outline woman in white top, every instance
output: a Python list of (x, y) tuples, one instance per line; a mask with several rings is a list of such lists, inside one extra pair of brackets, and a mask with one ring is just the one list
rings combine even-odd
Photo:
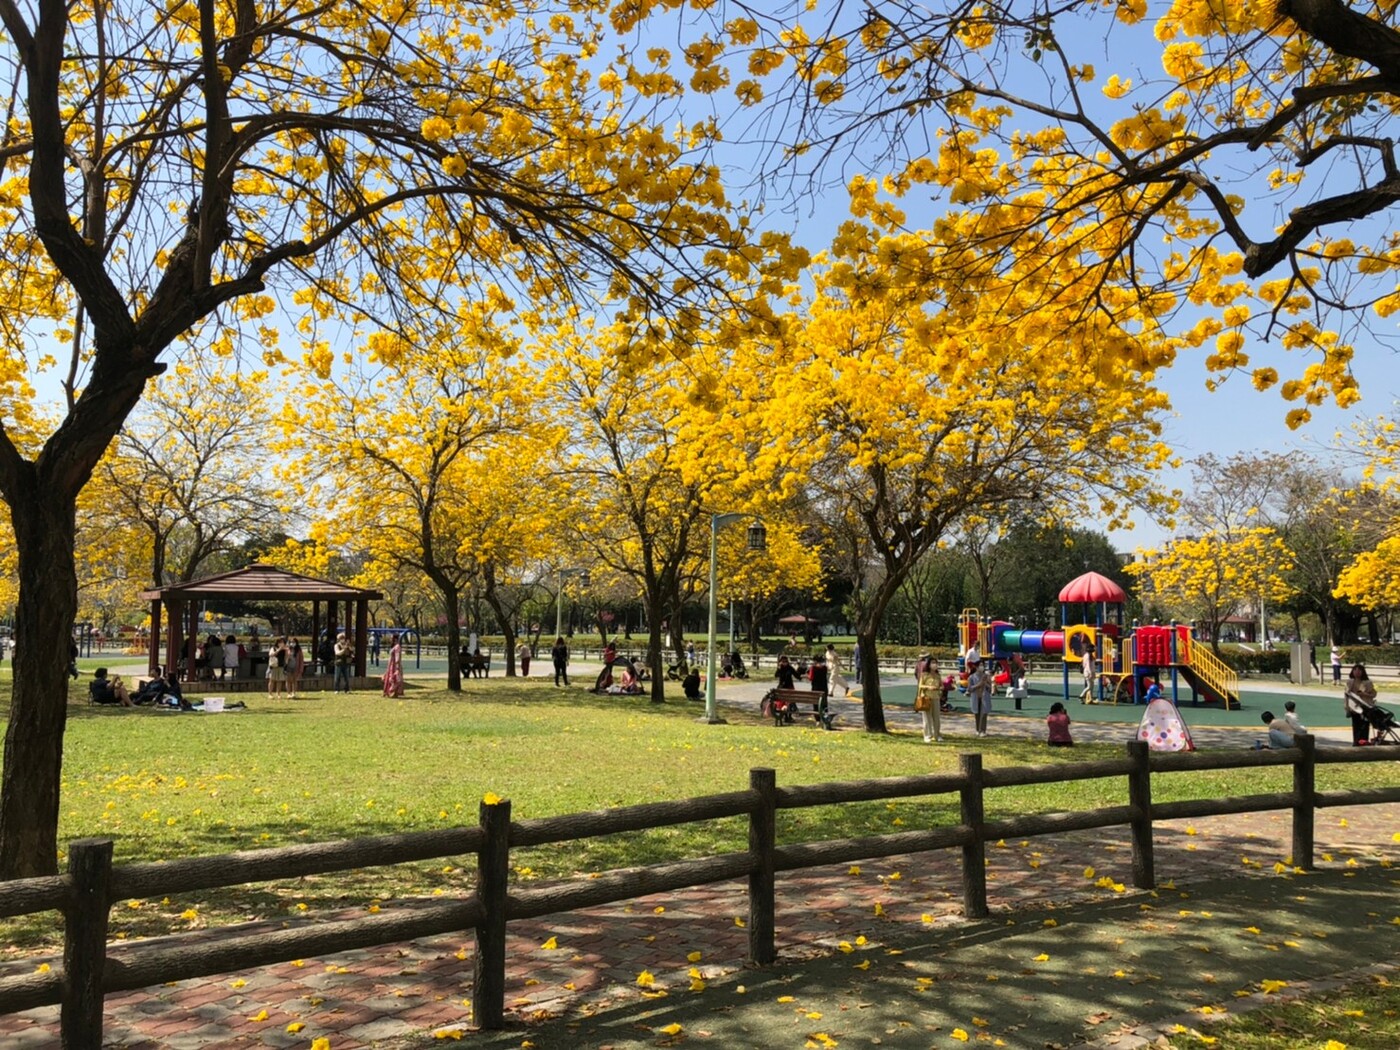
[(842, 674), (839, 658), (833, 646), (828, 644), (825, 653), (825, 658), (828, 668), (828, 690), (833, 693), (838, 686), (844, 695), (848, 695), (850, 691), (847, 681)]

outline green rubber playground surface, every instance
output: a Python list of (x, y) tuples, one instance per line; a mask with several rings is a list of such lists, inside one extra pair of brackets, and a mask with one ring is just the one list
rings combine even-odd
[[(1236, 726), (1258, 729), (1262, 711), (1269, 710), (1281, 715), (1285, 700), (1296, 701), (1298, 718), (1310, 728), (1340, 728), (1351, 725), (1344, 712), (1341, 692), (1297, 693), (1245, 687), (1241, 694), (1241, 708), (1227, 712), (1217, 703), (1192, 704), (1190, 689), (1182, 682), (1177, 695), (1177, 703), (1189, 726)], [(1082, 683), (1077, 674), (1070, 679), (1070, 698), (1066, 703), (1063, 682), (1046, 680), (1028, 682), (1028, 696), (1021, 701), (1021, 709), (1000, 689), (993, 701), (993, 712), (998, 715), (1019, 716), (1043, 720), (1054, 702), (1065, 702), (1072, 719), (1078, 722), (1137, 723), (1144, 709), (1141, 705), (1082, 704), (1077, 697)], [(888, 706), (912, 708), (917, 687), (911, 682), (907, 684), (882, 685), (881, 698)], [(956, 710), (967, 711), (967, 696), (955, 691), (949, 700)], [(1171, 700), (1170, 678), (1164, 682), (1165, 696)]]

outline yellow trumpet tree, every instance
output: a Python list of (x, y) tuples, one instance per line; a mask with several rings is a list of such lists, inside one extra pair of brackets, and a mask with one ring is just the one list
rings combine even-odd
[[(17, 546), (19, 658), (0, 789), (0, 878), (54, 872), (64, 716), (64, 653), (41, 640), (66, 636), (75, 615), (74, 508), (77, 494), (174, 344), (197, 338), (203, 353), (281, 358), (276, 310), (297, 308), (317, 371), (329, 372), (333, 342), (348, 344), (374, 324), (413, 333), (444, 303), (450, 318), (458, 290), (506, 284), (536, 311), (585, 295), (638, 328), (637, 352), (654, 352), (700, 322), (721, 275), (785, 275), (792, 265), (779, 238), (755, 245), (746, 217), (728, 200), (710, 149), (719, 132), (712, 119), (679, 120), (678, 101), (691, 87), (669, 70), (669, 56), (629, 38), (619, 46), (608, 2), (527, 0), (505, 5), (467, 0), (390, 0), (383, 4), (261, 4), (246, 0), (91, 0), (35, 6), (0, 0), (0, 60), (7, 118), (0, 140), (0, 253), (7, 263), (0, 349), (0, 490), (11, 509)], [(62, 387), (62, 412), (31, 446), (20, 440), (15, 389), (45, 371)], [(628, 0), (618, 5), (618, 23), (636, 23)]]
[[(1061, 272), (1021, 309), (1111, 314), (1130, 335), (1140, 326), (1170, 338), (1160, 346), (1167, 359), (1184, 350), (1204, 360), (1211, 386), (1240, 371), (1260, 389), (1277, 386), (1288, 403), (1287, 422), (1299, 426), (1328, 397), (1345, 407), (1360, 397), (1350, 367), (1353, 329), (1384, 323), (1399, 307), (1400, 242), (1392, 220), (1400, 183), (1395, 147), (1395, 83), (1400, 71), (1396, 4), (1324, 0), (1074, 0), (1052, 5), (999, 0), (946, 4), (880, 4), (832, 0), (773, 11), (761, 5), (730, 1), (694, 17), (687, 54), (697, 78), (725, 85), (757, 121), (782, 112), (779, 145), (759, 179), (822, 187), (853, 161), (864, 169), (884, 157), (883, 200), (923, 211), (948, 209), (930, 237), (957, 258), (957, 265), (921, 269), (950, 302), (971, 275), (1010, 274), (1032, 257)], [(1121, 371), (1133, 367), (1128, 340), (1113, 340), (1099, 349)], [(1264, 356), (1267, 341), (1285, 350)]]
[[(730, 374), (741, 389), (730, 400), (754, 406), (737, 417), (730, 437), (737, 452), (716, 454), (743, 462), (754, 478), (776, 478), (780, 498), (802, 497), (849, 543), (851, 577), (863, 582), (851, 603), (864, 667), (864, 721), (870, 732), (886, 729), (877, 673), (877, 638), (887, 606), (920, 559), (963, 522), (1019, 506), (1037, 506), (1049, 513), (1093, 515), (1114, 528), (1134, 506), (1161, 509), (1167, 502), (1154, 488), (1151, 474), (1171, 456), (1159, 438), (1158, 414), (1166, 403), (1147, 370), (1119, 375), (1098, 352), (1103, 342), (1123, 338), (1109, 318), (1082, 318), (1072, 325), (1053, 312), (1003, 311), (1004, 302), (1036, 291), (1028, 279), (1024, 290), (990, 281), (966, 288), (952, 306), (929, 297), (937, 289), (901, 266), (900, 237), (871, 245), (855, 224), (848, 224), (830, 261), (812, 274), (815, 292), (782, 340), (749, 343)], [(1124, 349), (1149, 357), (1151, 345)], [(919, 234), (908, 235), (909, 244), (925, 243)]]
[[(84, 515), (81, 542), (108, 543), (113, 533), (125, 529), (138, 533), (149, 558), (147, 588), (193, 579), (211, 556), (232, 549), (249, 538), (275, 533), (287, 518), (281, 483), (273, 476), (269, 444), (273, 434), (267, 372), (260, 369), (244, 373), (205, 358), (194, 356), (153, 381), (143, 405), (128, 420), (99, 465), (89, 515)], [(89, 565), (102, 560), (88, 557)]]
[(1341, 573), (1333, 596), (1348, 600), (1360, 607), (1371, 611), (1400, 608), (1400, 537), (1390, 536), (1383, 540), (1374, 548), (1355, 557)]
[(518, 437), (547, 446), (555, 439), (536, 412), (535, 373), (526, 362), (514, 362), (518, 343), (500, 321), (509, 305), (498, 296), (488, 303), (460, 303), (455, 319), (411, 337), (381, 331), (369, 336), (364, 353), (344, 353), (334, 375), (285, 403), (282, 414), (284, 452), (298, 455), (294, 475), (315, 480), (305, 491), (309, 502), (318, 509), (344, 544), (360, 550), (371, 565), (420, 573), (436, 590), (446, 622), (449, 690), (461, 690), (460, 619), (464, 592), (491, 553), (473, 548), (481, 533), (472, 521), (477, 501), (492, 502), (486, 488), (511, 484), (509, 474), (482, 465), (501, 463), (500, 452), (519, 452)]
[[(711, 513), (739, 512), (765, 514), (782, 509), (765, 498), (771, 486), (748, 470), (743, 456), (730, 460), (716, 454), (718, 433), (732, 425), (724, 398), (712, 401), (705, 392), (722, 388), (726, 370), (716, 368), (703, 351), (644, 364), (629, 360), (622, 329), (581, 327), (556, 331), (545, 343), (553, 365), (544, 383), (558, 420), (571, 437), (559, 464), (560, 477), (572, 496), (596, 586), (622, 585), (640, 596), (646, 613), (653, 702), (664, 701), (664, 651), (681, 656), (683, 603), (708, 584)], [(815, 580), (819, 568), (814, 552), (797, 543), (774, 512), (769, 523), (777, 541), (757, 562), (735, 551), (735, 538), (726, 533), (722, 561), (725, 593), (740, 598), (760, 597), (789, 578), (796, 587)]]
[(1124, 568), (1140, 580), (1144, 598), (1153, 597), (1176, 619), (1208, 627), (1212, 648), (1218, 652), (1222, 624), (1245, 609), (1257, 607), (1259, 601), (1276, 604), (1286, 601), (1294, 592), (1285, 575), (1292, 567), (1292, 556), (1285, 542), (1272, 528), (1260, 527), (1175, 539), (1161, 548), (1139, 551), (1139, 559)]

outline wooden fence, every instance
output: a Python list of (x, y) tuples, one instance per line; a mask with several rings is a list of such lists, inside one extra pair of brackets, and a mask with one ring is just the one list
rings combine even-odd
[[(963, 907), (969, 918), (987, 915), (985, 842), (1115, 826), (1129, 828), (1134, 886), (1154, 887), (1153, 822), (1291, 808), (1293, 864), (1305, 869), (1313, 867), (1315, 810), (1322, 807), (1400, 802), (1400, 785), (1330, 792), (1315, 790), (1316, 765), (1400, 760), (1400, 748), (1316, 749), (1313, 737), (1304, 737), (1296, 750), (1157, 754), (1138, 741), (1127, 744), (1127, 757), (1076, 763), (985, 769), (979, 753), (961, 753), (959, 773), (778, 787), (773, 769), (752, 769), (748, 790), (515, 822), (509, 801), (480, 805), (478, 826), (115, 866), (112, 839), (86, 839), (70, 843), (67, 874), (0, 883), (0, 918), (56, 910), (64, 918), (65, 940), (62, 967), (0, 979), (0, 1014), (59, 1003), (63, 1046), (69, 1050), (99, 1050), (105, 994), (454, 932), (475, 931), (473, 1004), (476, 1021), (486, 1029), (504, 1022), (506, 928), (508, 922), (746, 877), (750, 960), (765, 965), (776, 959), (775, 877), (777, 873), (944, 848), (960, 849)], [(108, 921), (113, 902), (461, 855), (477, 855), (477, 880), (472, 896), (401, 913), (390, 912), (202, 942), (179, 934), (157, 942), (108, 945)], [(744, 815), (749, 819), (747, 851), (605, 872), (596, 877), (534, 887), (509, 884), (510, 850)], [(778, 810), (950, 794), (960, 796), (960, 823), (883, 835), (778, 846), (776, 839)], [(1128, 805), (987, 820), (983, 808), (987, 789), (1115, 777), (1126, 777)], [(1291, 791), (1158, 803), (1152, 801), (1152, 776), (1174, 772), (1290, 765), (1294, 777)]]

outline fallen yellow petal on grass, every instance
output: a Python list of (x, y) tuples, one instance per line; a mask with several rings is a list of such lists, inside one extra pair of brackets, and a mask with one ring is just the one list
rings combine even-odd
[(654, 986), (655, 980), (654, 975), (647, 970), (643, 970), (636, 979), (637, 986), (644, 988), (650, 988)]
[(667, 1035), (674, 1036), (683, 1031), (683, 1026), (678, 1023), (673, 1023), (658, 1030)]
[(502, 798), (493, 792), (488, 792), (483, 795), (482, 802), (488, 806), (495, 806), (501, 804)]
[[(852, 876), (857, 876), (861, 874), (861, 869), (859, 865), (851, 865), (847, 873)], [(1397, 833), (1396, 837), (1396, 841), (1400, 841), (1400, 833)]]
[(788, 995), (785, 995), (777, 997), (776, 1002), (781, 1003), (790, 1003), (795, 1001), (795, 997)]
[(702, 953), (699, 951), (694, 951), (687, 954), (687, 961), (694, 963), (701, 961), (702, 957)]
[(1045, 953), (1041, 953), (1035, 957), (1033, 961), (1038, 962), (1046, 962), (1050, 959), (1049, 955)]
[(1347, 1044), (1341, 1042), (1330, 1038), (1325, 1045), (1324, 1050), (1348, 1050)]
[(1266, 994), (1271, 994), (1289, 986), (1287, 981), (1275, 980), (1266, 979), (1260, 982), (1261, 990)]
[(950, 1034), (954, 1039), (965, 1042), (969, 1040), (969, 1035), (967, 1031), (961, 1028), (955, 1028)]
[(321, 1037), (314, 1040), (311, 1045), (310, 1050), (332, 1050), (329, 1038), (325, 1037)]
[(303, 1022), (294, 1022), (286, 1026), (286, 1031), (291, 1034), (296, 1034), (303, 1030), (305, 1026)]
[(859, 963), (855, 964), (855, 968), (861, 970), (868, 970), (871, 964), (869, 958)]
[(552, 936), (540, 946), (544, 950), (556, 950), (558, 947), (557, 937)]
[(268, 1011), (264, 1009), (257, 1014), (248, 1018), (251, 1022), (261, 1022), (267, 1020), (269, 1017)]

